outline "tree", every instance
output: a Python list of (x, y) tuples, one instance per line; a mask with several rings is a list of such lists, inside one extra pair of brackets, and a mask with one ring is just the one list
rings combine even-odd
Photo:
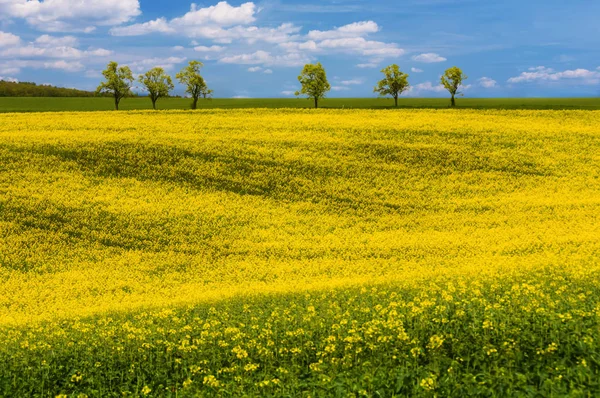
[(197, 109), (197, 105), (198, 99), (202, 93), (206, 85), (204, 78), (200, 74), (200, 70), (203, 65), (204, 64), (198, 61), (193, 60), (189, 62), (189, 65), (182, 69), (176, 76), (179, 81), (186, 86), (186, 92), (192, 96), (193, 100), (192, 109)]
[(462, 71), (459, 67), (453, 67), (446, 70), (444, 74), (441, 78), (441, 82), (444, 87), (450, 92), (451, 96), (451, 106), (456, 107), (455, 96), (461, 94), (458, 90), (462, 84), (462, 82), (468, 78)]
[(210, 89), (209, 90), (206, 84), (205, 84), (201, 90), (201, 93), (204, 99), (211, 99), (214, 92), (214, 90)]
[(148, 92), (153, 105), (153, 109), (156, 109), (156, 102), (159, 98), (168, 96), (170, 91), (174, 88), (171, 77), (165, 73), (164, 69), (159, 67), (155, 67), (144, 74), (139, 76), (139, 82), (145, 86)]
[(330, 91), (331, 87), (327, 79), (325, 70), (320, 62), (316, 64), (306, 64), (303, 69), (298, 79), (302, 86), (301, 90), (295, 93), (296, 96), (305, 95), (310, 99), (314, 99), (315, 108), (318, 108), (318, 101), (322, 98), (324, 98), (326, 93)]
[(114, 97), (115, 105), (115, 109), (118, 110), (121, 99), (130, 94), (130, 90), (134, 79), (130, 68), (126, 66), (122, 67), (118, 66), (117, 62), (111, 61), (107, 66), (107, 68), (102, 73), (106, 81), (101, 83), (98, 87), (96, 91), (97, 94), (106, 93)]
[(394, 98), (396, 108), (398, 105), (398, 96), (409, 88), (408, 77), (409, 75), (400, 71), (399, 66), (394, 64), (380, 70), (386, 76), (380, 82), (379, 80), (377, 87), (374, 88), (374, 92), (378, 93), (382, 96), (390, 95)]

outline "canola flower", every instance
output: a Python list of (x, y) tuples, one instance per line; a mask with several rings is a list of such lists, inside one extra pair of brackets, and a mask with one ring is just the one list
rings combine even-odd
[(214, 110), (195, 112), (0, 114), (0, 364), (0, 396), (336, 396), (418, 396), (595, 395), (600, 393), (598, 359), (600, 212), (599, 148), (600, 112), (591, 111), (363, 110)]

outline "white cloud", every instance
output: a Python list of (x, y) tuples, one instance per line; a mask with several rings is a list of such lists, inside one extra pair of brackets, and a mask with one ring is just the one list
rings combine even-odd
[(43, 63), (43, 67), (47, 69), (57, 69), (66, 71), (71, 72), (75, 72), (80, 71), (84, 69), (84, 67), (82, 63), (78, 61), (73, 62), (69, 62), (62, 60), (57, 60), (59, 61), (45, 62)]
[(175, 25), (190, 26), (199, 26), (208, 24), (212, 24), (220, 26), (230, 26), (242, 24), (249, 24), (255, 21), (254, 15), (256, 11), (256, 7), (254, 3), (248, 2), (236, 7), (230, 5), (225, 1), (221, 1), (217, 5), (204, 8), (197, 8), (196, 4), (192, 4), (190, 11), (183, 16), (172, 20)]
[(20, 42), (20, 37), (13, 34), (0, 31), (0, 48), (3, 47), (10, 47), (18, 45)]
[(346, 86), (333, 86), (330, 88), (334, 91), (346, 91), (350, 90), (350, 88)]
[(37, 38), (34, 42), (35, 45), (41, 47), (73, 47), (78, 45), (78, 40), (76, 37), (72, 36), (56, 37), (45, 34)]
[[(312, 59), (311, 53), (329, 53), (333, 51), (382, 59), (401, 56), (406, 52), (395, 44), (365, 39), (368, 34), (378, 32), (380, 27), (373, 21), (362, 21), (323, 31), (314, 30), (303, 36), (300, 34), (301, 28), (291, 23), (284, 23), (276, 27), (249, 26), (256, 20), (256, 14), (260, 11), (254, 3), (249, 2), (236, 7), (223, 1), (214, 6), (203, 8), (192, 6), (192, 10), (183, 16), (169, 21), (164, 18), (132, 25), (112, 28), (110, 34), (118, 36), (136, 36), (154, 32), (179, 34), (192, 38), (202, 38), (211, 40), (216, 43), (232, 43), (236, 41), (245, 41), (250, 44), (261, 42), (275, 44), (279, 47), (272, 49), (263, 47), (255, 50), (280, 58), (272, 64), (291, 64), (285, 59), (292, 58)], [(248, 57), (249, 54), (239, 54), (230, 49), (230, 53), (221, 61), (228, 63), (248, 63), (261, 61)], [(295, 55), (275, 55), (278, 49)], [(198, 46), (203, 51), (208, 51), (206, 46)], [(372, 59), (368, 63), (375, 63)], [(292, 62), (294, 66), (298, 63)]]
[(424, 54), (417, 55), (412, 57), (413, 60), (418, 62), (429, 63), (437, 63), (446, 61), (447, 59), (435, 53), (422, 53)]
[(237, 95), (232, 97), (234, 99), (247, 99), (251, 97), (244, 95)]
[(102, 75), (101, 71), (97, 70), (86, 70), (84, 74), (85, 77), (92, 78), (101, 78), (102, 76)]
[(262, 72), (265, 74), (273, 74), (273, 70), (269, 69), (267, 69)]
[(556, 82), (566, 80), (587, 85), (594, 85), (600, 83), (600, 69), (595, 70), (580, 69), (560, 71), (556, 71), (551, 68), (547, 68), (543, 66), (539, 66), (537, 67), (529, 68), (529, 72), (522, 72), (519, 76), (508, 79), (509, 83), (545, 82)]
[(197, 52), (224, 53), (219, 60), (223, 63), (275, 66), (298, 66), (314, 60), (316, 54), (342, 53), (361, 56), (369, 58), (358, 65), (362, 67), (373, 67), (386, 58), (400, 57), (406, 52), (395, 44), (365, 39), (369, 34), (378, 32), (381, 28), (373, 21), (362, 21), (349, 24), (329, 30), (312, 30), (305, 35), (301, 35), (301, 28), (291, 23), (284, 23), (275, 27), (252, 26), (260, 10), (252, 1), (234, 7), (224, 0), (213, 6), (202, 8), (192, 5), (191, 10), (183, 16), (171, 19), (161, 18), (131, 25), (111, 28), (110, 33), (116, 36), (134, 36), (152, 33), (175, 34), (197, 39), (207, 39), (217, 44), (228, 44), (239, 40), (251, 45), (261, 42), (261, 46), (254, 46), (242, 53), (240, 51), (241, 46), (231, 46), (227, 48), (218, 45), (208, 46), (201, 46), (193, 40)]
[(307, 38), (314, 40), (324, 40), (331, 39), (348, 38), (364, 36), (370, 33), (375, 33), (379, 31), (378, 25), (372, 21), (363, 21), (350, 24), (327, 31), (319, 31), (317, 30), (309, 31)]
[(181, 46), (176, 46), (172, 47), (172, 50), (177, 51), (184, 51), (185, 49), (185, 47)]
[(279, 46), (287, 51), (292, 52), (296, 52), (302, 50), (315, 51), (315, 52), (319, 50), (317, 43), (314, 41), (310, 40), (305, 42), (284, 42), (279, 44)]
[(6, 77), (0, 76), (0, 81), (10, 82), (14, 83), (18, 83), (20, 81), (16, 78), (6, 76), (8, 77)]
[(295, 91), (287, 90), (283, 91), (280, 93), (286, 96), (293, 96), (295, 95)]
[(370, 62), (368, 63), (362, 63), (355, 65), (359, 68), (377, 68), (379, 64), (378, 62)]
[(442, 93), (446, 91), (446, 90), (442, 84), (435, 85), (429, 81), (417, 84), (409, 87), (409, 88), (405, 93), (409, 96), (418, 96), (424, 93)]
[(349, 80), (344, 80), (339, 83), (345, 86), (356, 85), (360, 85), (364, 83), (364, 81), (360, 79), (353, 79)]
[(143, 35), (151, 33), (176, 33), (186, 35), (189, 37), (200, 37), (217, 38), (227, 31), (221, 28), (239, 25), (246, 25), (255, 21), (256, 5), (250, 1), (237, 7), (229, 5), (225, 0), (213, 6), (202, 8), (198, 8), (196, 4), (192, 4), (190, 11), (181, 17), (175, 18), (169, 21), (164, 17), (151, 21), (111, 29), (110, 34), (117, 36), (134, 36)]
[(486, 88), (493, 88), (497, 87), (497, 81), (487, 77), (483, 77), (479, 79), (478, 78), (478, 82), (481, 87)]
[(8, 61), (10, 62), (6, 62), (0, 63), (0, 74), (7, 75), (15, 75), (20, 73), (21, 69), (23, 66), (19, 64), (15, 64), (14, 62)]
[(262, 69), (262, 67), (258, 67), (259, 66), (255, 67), (252, 67), (248, 68), (248, 71), (253, 73), (256, 72), (261, 71)]
[(94, 57), (105, 57), (112, 54), (112, 51), (100, 48), (98, 49), (89, 48), (88, 50), (81, 50), (74, 47), (79, 42), (74, 36), (56, 37), (46, 35), (42, 35), (33, 42), (23, 45), (16, 45), (0, 51), (0, 55), (5, 57), (26, 58), (51, 58), (68, 59)]
[(220, 63), (237, 64), (259, 65), (272, 66), (279, 66), (290, 67), (301, 66), (311, 61), (311, 59), (302, 54), (297, 53), (293, 53), (282, 55), (272, 55), (271, 53), (260, 50), (253, 53), (247, 54), (242, 54), (224, 57), (220, 59)]
[(411, 70), (411, 72), (416, 73), (422, 73), (423, 71), (423, 70), (418, 68), (412, 67)]
[(221, 52), (225, 50), (225, 47), (214, 45), (209, 47), (205, 46), (198, 46), (194, 47), (194, 50), (198, 52)]
[(133, 72), (141, 73), (145, 72), (150, 69), (156, 67), (160, 67), (168, 71), (174, 69), (176, 65), (180, 64), (186, 61), (188, 59), (184, 57), (170, 57), (166, 58), (152, 58), (134, 62), (127, 64)]
[(111, 34), (117, 36), (138, 36), (157, 32), (162, 33), (174, 33), (175, 31), (169, 24), (165, 18), (159, 18), (155, 20), (123, 27), (119, 27), (113, 28), (110, 31)]
[(93, 30), (95, 26), (109, 26), (124, 23), (141, 14), (139, 0), (10, 0), (0, 0), (0, 13), (9, 18), (25, 19), (28, 23), (43, 31), (76, 31), (89, 32)]
[(367, 56), (392, 57), (399, 57), (406, 52), (402, 49), (397, 47), (397, 45), (392, 43), (385, 43), (377, 41), (370, 41), (360, 37), (356, 37), (352, 38), (332, 39), (323, 40), (318, 46), (322, 49), (336, 49), (351, 53), (358, 53)]

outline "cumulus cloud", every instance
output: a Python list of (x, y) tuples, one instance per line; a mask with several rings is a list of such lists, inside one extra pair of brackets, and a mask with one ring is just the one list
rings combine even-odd
[(355, 38), (329, 39), (325, 40), (319, 43), (319, 48), (326, 49), (335, 49), (350, 53), (357, 53), (367, 56), (394, 57), (399, 57), (406, 52), (402, 49), (397, 47), (397, 45), (392, 43), (385, 43), (377, 41), (371, 41), (361, 37), (353, 37)]
[[(177, 34), (193, 38), (209, 39), (218, 44), (228, 44), (237, 41), (244, 41), (250, 44), (261, 42), (277, 45), (275, 48), (259, 48), (257, 52), (250, 54), (235, 53), (235, 48), (225, 49), (229, 52), (221, 61), (225, 63), (259, 63), (294, 66), (298, 65), (300, 59), (308, 61), (314, 58), (312, 54), (321, 54), (335, 52), (370, 57), (369, 63), (375, 63), (387, 58), (401, 56), (406, 52), (395, 44), (366, 39), (365, 36), (380, 31), (379, 25), (372, 21), (360, 21), (329, 30), (313, 30), (304, 35), (300, 34), (302, 28), (291, 23), (284, 23), (275, 27), (263, 27), (250, 25), (256, 21), (256, 15), (259, 11), (258, 7), (252, 2), (245, 3), (236, 8), (223, 1), (214, 6), (198, 9), (194, 4), (191, 10), (183, 16), (169, 20), (163, 17), (152, 21), (112, 28), (109, 33), (116, 36), (134, 36), (152, 33)], [(208, 52), (210, 48), (220, 48), (220, 46), (199, 46), (200, 51)], [(270, 57), (265, 57), (265, 53), (269, 53)], [(276, 54), (287, 51), (287, 54)]]
[(295, 91), (287, 90), (285, 90), (281, 92), (282, 95), (289, 96), (293, 96), (295, 95)]
[(330, 88), (334, 91), (346, 91), (350, 90), (350, 88), (346, 86), (333, 86)]
[(37, 38), (34, 42), (37, 46), (44, 47), (73, 47), (78, 45), (78, 40), (76, 37), (72, 36), (56, 37), (45, 34)]
[(281, 55), (274, 55), (269, 52), (260, 50), (253, 53), (236, 55), (224, 57), (220, 59), (220, 63), (235, 64), (260, 65), (271, 66), (277, 66), (292, 67), (301, 66), (312, 61), (311, 59), (302, 54), (296, 53), (292, 53)]
[(547, 82), (572, 81), (580, 84), (593, 85), (600, 83), (600, 68), (595, 70), (580, 69), (560, 71), (555, 71), (554, 69), (541, 66), (529, 68), (527, 72), (523, 72), (518, 76), (508, 79), (509, 83)]
[(413, 60), (417, 62), (428, 63), (437, 63), (446, 61), (447, 59), (435, 53), (424, 53), (422, 54), (413, 56), (412, 59)]
[(186, 61), (188, 59), (184, 57), (168, 57), (166, 58), (151, 58), (133, 62), (128, 64), (132, 71), (139, 73), (145, 72), (150, 69), (156, 67), (160, 67), (168, 71), (174, 69), (176, 65), (180, 64)]
[(0, 81), (10, 82), (17, 83), (20, 81), (17, 78), (0, 76)]
[(309, 39), (316, 40), (336, 39), (343, 38), (349, 38), (366, 35), (370, 33), (375, 33), (379, 31), (379, 27), (374, 21), (361, 21), (363, 22), (358, 22), (339, 27), (332, 30), (324, 31), (314, 30), (309, 32), (307, 36)]
[(78, 61), (70, 62), (63, 60), (57, 60), (59, 61), (45, 62), (43, 63), (43, 67), (47, 69), (56, 69), (63, 70), (69, 72), (75, 72), (80, 71), (84, 69), (84, 65)]
[(417, 84), (409, 87), (409, 88), (405, 93), (409, 96), (419, 96), (428, 93), (432, 93), (437, 94), (445, 92), (446, 90), (443, 85), (439, 84), (435, 85), (432, 82), (428, 81), (426, 82)]
[(76, 31), (89, 32), (93, 31), (95, 26), (109, 26), (124, 23), (141, 14), (139, 0), (133, 0), (4, 0), (0, 0), (0, 13), (9, 18), (23, 19), (29, 24), (43, 31)]
[(423, 70), (418, 68), (412, 67), (411, 70), (411, 72), (416, 73), (422, 73), (423, 71)]
[(198, 46), (194, 47), (194, 50), (198, 52), (221, 52), (225, 50), (225, 47), (213, 45), (214, 46), (207, 47), (209, 46)]
[(248, 71), (253, 73), (258, 72), (262, 70), (262, 67), (251, 67), (247, 69), (249, 70)]
[(15, 75), (19, 73), (20, 73), (22, 67), (24, 66), (19, 63), (15, 63), (14, 61), (7, 61), (9, 62), (4, 62), (0, 63), (0, 74), (7, 75)]
[(151, 21), (146, 22), (123, 27), (119, 27), (111, 29), (110, 34), (117, 36), (138, 36), (157, 32), (162, 33), (175, 33), (175, 29), (171, 27), (165, 18), (158, 18), (158, 19)]
[(18, 45), (20, 42), (20, 37), (13, 34), (0, 31), (0, 48), (5, 47), (10, 47)]
[(339, 83), (343, 85), (345, 86), (358, 85), (364, 84), (363, 83), (365, 82), (361, 79), (353, 79), (349, 80), (344, 80)]
[(192, 4), (190, 11), (184, 15), (173, 19), (169, 21), (164, 17), (151, 21), (111, 29), (110, 34), (117, 36), (137, 36), (152, 33), (178, 33), (186, 35), (190, 37), (210, 37), (211, 33), (222, 33), (224, 27), (249, 24), (255, 21), (254, 15), (256, 11), (256, 7), (254, 3), (250, 2), (245, 3), (237, 7), (229, 5), (225, 0), (213, 6), (202, 8), (198, 8), (196, 4)]
[(78, 40), (72, 36), (57, 37), (46, 35), (42, 35), (33, 42), (28, 43), (27, 45), (20, 45), (6, 46), (0, 52), (3, 57), (11, 58), (49, 58), (68, 59), (94, 57), (105, 57), (113, 53), (108, 50), (100, 48), (96, 49), (92, 48), (85, 50), (81, 50), (75, 47), (78, 43)]
[(273, 72), (273, 70), (269, 69), (267, 69), (262, 72), (265, 74), (272, 74)]
[(493, 88), (497, 87), (497, 81), (487, 77), (483, 77), (479, 79), (478, 80), (479, 87), (480, 86), (484, 88)]
[(379, 62), (368, 62), (366, 63), (362, 63), (355, 65), (359, 68), (364, 68), (362, 69), (369, 68), (376, 68), (379, 66)]

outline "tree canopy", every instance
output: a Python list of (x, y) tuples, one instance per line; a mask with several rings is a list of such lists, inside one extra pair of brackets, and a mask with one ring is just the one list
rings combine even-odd
[(462, 94), (458, 91), (464, 80), (468, 78), (461, 69), (455, 66), (446, 70), (444, 74), (441, 78), (441, 84), (450, 92), (451, 96), (451, 105), (452, 107), (456, 106), (455, 96), (460, 94)]
[(118, 110), (121, 99), (130, 94), (130, 90), (134, 79), (130, 68), (126, 66), (119, 67), (117, 62), (111, 61), (107, 66), (107, 68), (102, 73), (106, 81), (101, 83), (96, 90), (97, 93), (106, 93), (110, 94), (114, 97), (115, 105), (115, 109)]
[(209, 95), (207, 85), (200, 73), (203, 63), (198, 61), (193, 60), (189, 62), (188, 66), (184, 67), (176, 76), (180, 83), (186, 86), (186, 93), (190, 94), (193, 100), (192, 109), (196, 109), (198, 100), (201, 95)]
[(316, 64), (306, 64), (298, 78), (298, 79), (301, 84), (301, 89), (294, 94), (297, 96), (302, 95), (306, 95), (309, 99), (313, 99), (315, 104), (315, 108), (318, 108), (318, 103), (321, 98), (324, 98), (326, 93), (330, 91), (331, 87), (327, 79), (326, 73), (320, 62)]
[(399, 65), (393, 64), (381, 70), (381, 71), (385, 76), (373, 90), (383, 96), (391, 95), (394, 99), (396, 108), (398, 105), (398, 97), (409, 88), (408, 79), (409, 75), (400, 71)]
[(144, 85), (148, 92), (153, 105), (153, 109), (156, 109), (156, 103), (159, 98), (168, 96), (170, 91), (173, 90), (174, 86), (171, 77), (165, 73), (164, 69), (159, 67), (155, 67), (139, 77), (138, 81)]

